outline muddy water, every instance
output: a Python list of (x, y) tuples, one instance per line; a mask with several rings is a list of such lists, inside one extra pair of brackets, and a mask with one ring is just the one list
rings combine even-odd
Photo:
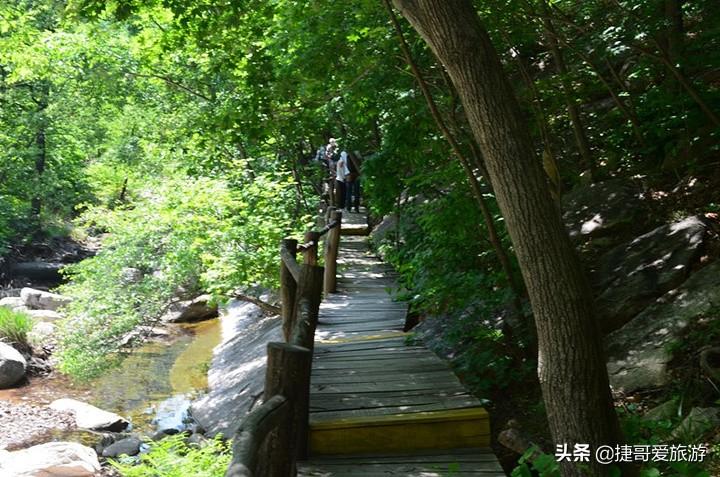
[(136, 350), (117, 368), (110, 371), (100, 378), (85, 384), (78, 384), (65, 377), (59, 376), (32, 379), (27, 385), (14, 389), (0, 391), (0, 399), (45, 406), (56, 399), (67, 397), (78, 399), (123, 416), (131, 421), (135, 430), (142, 432), (152, 432), (159, 419), (165, 427), (181, 426), (192, 399), (207, 389), (207, 372), (214, 348), (221, 340), (221, 328), (218, 319), (195, 324), (173, 326), (170, 337), (146, 344)]

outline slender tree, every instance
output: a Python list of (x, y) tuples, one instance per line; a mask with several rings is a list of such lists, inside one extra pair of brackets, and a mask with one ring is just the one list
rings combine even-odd
[[(473, 132), (482, 150), (490, 178), (512, 239), (528, 290), (538, 334), (538, 370), (552, 435), (557, 444), (589, 444), (593, 447), (620, 442), (621, 433), (610, 393), (600, 334), (595, 320), (591, 290), (549, 193), (540, 162), (534, 151), (528, 129), (498, 56), (470, 0), (393, 0), (395, 4), (425, 40), (443, 64), (459, 94)], [(607, 468), (590, 461), (588, 473), (572, 462), (562, 462), (561, 467), (563, 476), (607, 475)]]

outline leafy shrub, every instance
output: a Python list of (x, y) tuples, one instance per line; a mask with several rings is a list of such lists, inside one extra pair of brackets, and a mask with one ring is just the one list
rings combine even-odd
[(88, 210), (82, 217), (85, 225), (109, 233), (100, 252), (94, 257), (66, 269), (71, 282), (60, 289), (75, 300), (67, 309), (68, 317), (61, 325), (60, 370), (85, 380), (99, 374), (118, 359), (123, 336), (142, 324), (148, 324), (159, 318), (173, 298), (188, 297), (207, 290), (220, 297), (243, 285), (256, 284), (272, 287), (277, 281), (278, 244), (295, 222), (289, 209), (293, 203), (287, 196), (292, 193), (291, 184), (283, 174), (258, 175), (253, 183), (241, 188), (231, 188), (226, 182), (208, 178), (177, 178), (149, 187), (132, 207), (109, 209), (99, 207)]
[(31, 330), (33, 326), (33, 320), (28, 314), (21, 312), (17, 312), (5, 307), (0, 307), (0, 340), (12, 343), (24, 344), (27, 343), (27, 335)]
[(141, 455), (140, 463), (136, 465), (119, 461), (110, 461), (111, 465), (117, 469), (124, 477), (184, 477), (188, 476), (199, 477), (220, 477), (224, 476), (231, 459), (231, 453), (229, 443), (223, 441), (221, 437), (217, 437), (201, 447), (186, 444), (183, 434), (169, 436), (154, 444), (149, 452)]

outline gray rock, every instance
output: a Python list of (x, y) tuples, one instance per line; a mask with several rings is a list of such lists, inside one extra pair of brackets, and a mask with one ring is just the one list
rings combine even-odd
[(20, 308), (25, 306), (24, 300), (20, 297), (5, 297), (0, 300), (0, 306), (12, 309)]
[(643, 420), (650, 421), (669, 420), (678, 416), (678, 403), (677, 399), (671, 399), (654, 407), (646, 412), (643, 416)]
[(203, 447), (208, 444), (208, 439), (201, 434), (193, 434), (190, 436), (185, 440), (188, 445), (194, 445), (198, 447)]
[(49, 310), (56, 311), (60, 308), (70, 303), (71, 299), (68, 297), (57, 294), (30, 288), (23, 288), (20, 295), (26, 306), (31, 309), (42, 310)]
[(624, 326), (607, 336), (606, 341), (610, 382), (614, 389), (630, 392), (640, 389), (661, 386), (668, 382), (667, 367), (672, 358), (668, 345), (679, 340), (684, 329), (698, 317), (706, 314), (720, 303), (720, 261), (716, 261), (691, 275), (680, 287), (665, 294)]
[(126, 267), (121, 270), (121, 280), (123, 284), (127, 285), (139, 283), (142, 279), (143, 275), (142, 271), (136, 268)]
[(720, 408), (702, 408), (694, 407), (688, 415), (673, 431), (671, 435), (672, 438), (682, 442), (695, 442), (701, 438), (705, 433), (712, 429), (717, 429), (720, 425)]
[(244, 416), (259, 402), (263, 393), (267, 343), (271, 341), (283, 341), (280, 317), (266, 317), (260, 308), (250, 303), (232, 300), (221, 318), (223, 342), (215, 348), (214, 354), (208, 374), (209, 393), (192, 403), (191, 413), (196, 422), (211, 436), (221, 433), (226, 436), (233, 436)]
[(133, 456), (139, 454), (142, 442), (138, 437), (129, 437), (115, 442), (104, 449), (102, 452), (102, 457), (117, 457), (121, 455), (126, 455)]
[(687, 278), (691, 267), (700, 256), (707, 228), (706, 224), (698, 217), (693, 216), (671, 224), (661, 226), (624, 244), (617, 246), (599, 258), (597, 269), (593, 275), (593, 282), (596, 289), (602, 291), (596, 301), (602, 331), (608, 332), (618, 329), (662, 294), (678, 286)]
[(74, 442), (51, 442), (44, 444), (12, 452), (0, 452), (0, 475), (20, 477), (91, 477), (100, 472), (101, 468), (96, 452), (90, 448)]
[(99, 430), (105, 430), (115, 432), (119, 432), (124, 430), (129, 426), (129, 422), (119, 415), (103, 410), (89, 404), (72, 399), (64, 398), (52, 402), (49, 407), (55, 410), (62, 411), (70, 411), (74, 413), (77, 427), (86, 429)]
[(53, 322), (62, 319), (63, 315), (55, 311), (51, 310), (28, 310), (25, 312), (37, 321), (42, 322)]
[(218, 316), (218, 308), (217, 304), (210, 305), (211, 295), (202, 295), (192, 300), (178, 302), (170, 306), (167, 313), (162, 318), (163, 321), (176, 323), (183, 322), (192, 322), (210, 319)]
[(385, 216), (384, 216), (380, 223), (376, 225), (373, 229), (370, 234), (370, 239), (375, 246), (379, 245), (383, 241), (387, 238), (390, 233), (394, 233), (396, 231), (398, 223), (397, 222), (397, 214), (390, 214)]
[(39, 346), (45, 343), (52, 338), (56, 331), (56, 327), (53, 323), (41, 321), (34, 324), (32, 330), (28, 334), (28, 341), (34, 344)]
[(570, 237), (576, 242), (581, 242), (591, 238), (614, 235), (630, 230), (635, 230), (644, 222), (645, 212), (641, 189), (634, 184), (623, 179), (612, 179), (603, 182), (579, 186), (564, 195), (562, 200), (563, 220), (568, 230)]
[(27, 367), (27, 363), (24, 357), (14, 348), (6, 343), (0, 342), (0, 389), (11, 387), (20, 381), (25, 375)]
[(113, 444), (119, 438), (115, 434), (109, 433), (103, 433), (99, 441), (95, 444), (94, 449), (98, 455), (102, 455), (103, 450)]

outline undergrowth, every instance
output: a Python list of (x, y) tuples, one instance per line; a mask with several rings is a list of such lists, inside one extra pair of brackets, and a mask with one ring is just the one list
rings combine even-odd
[(141, 455), (139, 463), (110, 460), (111, 465), (124, 477), (223, 477), (230, 463), (231, 457), (230, 444), (219, 436), (200, 446), (186, 443), (184, 434), (172, 435), (154, 444), (150, 451)]
[(23, 345), (27, 344), (27, 336), (33, 326), (33, 320), (28, 314), (21, 312), (17, 312), (5, 307), (0, 307), (0, 341), (4, 341), (10, 344), (19, 344)]

